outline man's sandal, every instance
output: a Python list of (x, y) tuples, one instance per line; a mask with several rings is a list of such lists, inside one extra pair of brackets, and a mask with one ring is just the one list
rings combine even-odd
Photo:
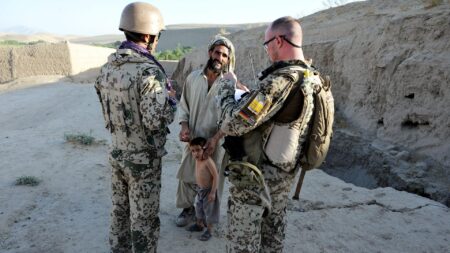
[(202, 235), (197, 238), (202, 241), (208, 241), (212, 236), (211, 234), (207, 229)]

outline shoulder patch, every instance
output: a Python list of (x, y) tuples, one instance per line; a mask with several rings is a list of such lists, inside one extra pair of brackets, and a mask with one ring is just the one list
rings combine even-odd
[(239, 112), (239, 116), (248, 124), (250, 125), (254, 125), (260, 117), (264, 114), (266, 110), (271, 104), (270, 99), (267, 98), (263, 93), (259, 92), (254, 92), (256, 93), (252, 94), (244, 106)]

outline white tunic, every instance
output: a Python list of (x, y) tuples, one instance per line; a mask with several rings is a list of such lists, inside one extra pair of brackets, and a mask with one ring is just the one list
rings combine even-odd
[[(220, 117), (216, 101), (216, 96), (219, 88), (218, 85), (219, 76), (213, 84), (208, 92), (208, 82), (203, 69), (192, 72), (187, 78), (183, 90), (178, 110), (178, 116), (179, 122), (188, 122), (191, 134), (190, 139), (197, 137), (203, 137), (207, 139), (212, 137), (218, 132), (218, 121)], [(182, 158), (181, 165), (177, 174), (177, 178), (188, 183), (195, 183), (195, 161), (192, 156), (187, 144), (186, 144)], [(221, 166), (225, 151), (222, 146), (223, 139), (219, 141), (219, 142), (212, 157), (216, 165), (219, 172), (221, 171)]]

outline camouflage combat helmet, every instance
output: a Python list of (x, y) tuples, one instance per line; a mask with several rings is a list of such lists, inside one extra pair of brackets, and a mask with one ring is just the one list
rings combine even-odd
[(135, 2), (127, 5), (122, 12), (120, 21), (119, 30), (124, 31), (128, 31), (142, 34), (157, 35), (160, 31), (165, 29), (163, 18), (160, 11), (154, 6), (150, 4), (142, 2)]

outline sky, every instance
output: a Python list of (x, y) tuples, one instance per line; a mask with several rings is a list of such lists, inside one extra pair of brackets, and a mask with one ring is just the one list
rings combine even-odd
[[(0, 32), (4, 32), (11, 28), (43, 32), (64, 35), (88, 35), (119, 34), (118, 26), (123, 8), (132, 1), (115, 0), (7, 0), (0, 0)], [(159, 8), (164, 18), (166, 25), (181, 24), (236, 24), (266, 22), (270, 22), (282, 16), (291, 16), (298, 18), (308, 15), (328, 7), (326, 3), (334, 2), (329, 0), (269, 0), (231, 0), (221, 1), (177, 0), (153, 0), (149, 1), (141, 0), (150, 3)]]

